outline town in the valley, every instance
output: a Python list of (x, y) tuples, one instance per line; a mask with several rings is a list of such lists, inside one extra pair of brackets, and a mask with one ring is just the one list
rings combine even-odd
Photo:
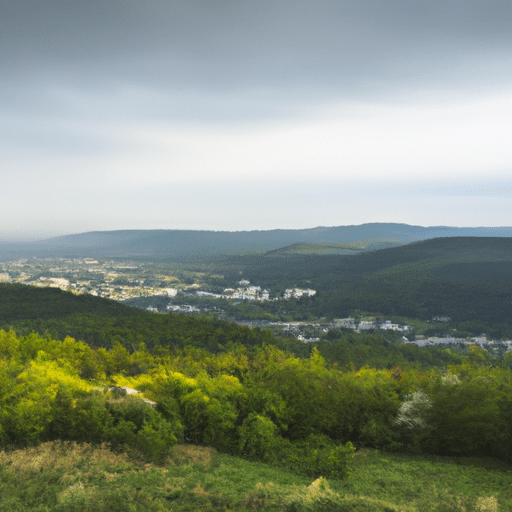
[[(167, 268), (155, 264), (121, 260), (85, 258), (64, 258), (42, 259), (34, 258), (0, 262), (0, 282), (18, 283), (40, 287), (54, 287), (77, 294), (89, 294), (128, 303), (158, 313), (167, 313), (171, 312), (187, 314), (207, 313), (224, 318), (222, 304), (238, 305), (245, 301), (290, 301), (314, 296), (317, 291), (307, 288), (290, 287), (277, 294), (252, 283), (244, 278), (217, 293), (209, 291), (204, 281), (204, 273), (187, 270), (178, 266)], [(358, 318), (322, 319), (311, 321), (280, 321), (232, 319), (239, 323), (255, 327), (269, 328), (277, 335), (294, 338), (306, 343), (320, 341), (331, 329), (348, 329), (358, 332), (379, 330), (400, 332), (402, 342), (423, 346), (473, 343), (492, 350), (498, 346), (512, 351), (512, 341), (491, 341), (484, 335), (470, 339), (447, 336), (427, 337), (415, 332), (414, 328), (406, 324), (395, 323), (388, 319), (374, 316), (363, 316)], [(435, 317), (432, 322), (448, 322), (448, 317)]]

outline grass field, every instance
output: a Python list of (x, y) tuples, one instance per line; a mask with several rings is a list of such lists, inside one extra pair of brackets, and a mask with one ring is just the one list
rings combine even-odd
[(444, 459), (382, 453), (375, 450), (359, 450), (354, 457), (354, 471), (352, 477), (343, 481), (319, 479), (313, 481), (269, 466), (218, 453), (210, 448), (187, 445), (174, 446), (172, 457), (160, 466), (145, 463), (111, 451), (107, 448), (74, 443), (53, 442), (30, 448), (0, 453), (0, 509), (12, 512), (81, 511), (101, 512), (142, 511), (306, 511), (407, 512), (453, 511), (504, 512), (512, 510), (512, 467), (487, 459)]

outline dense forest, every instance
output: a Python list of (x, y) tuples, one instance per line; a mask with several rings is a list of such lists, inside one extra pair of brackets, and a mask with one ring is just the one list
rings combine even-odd
[[(327, 364), (318, 351), (314, 349), (308, 358), (298, 358), (271, 345), (250, 348), (240, 345), (218, 354), (190, 346), (183, 349), (149, 351), (143, 344), (132, 353), (118, 343), (110, 349), (94, 348), (68, 337), (61, 341), (33, 334), (23, 337), (3, 330), (0, 335), (2, 397), (1, 441), (3, 445), (23, 445), (55, 439), (110, 443), (114, 446), (128, 446), (150, 457), (164, 457), (167, 449), (179, 440), (210, 446), (230, 453), (269, 461), (279, 454), (275, 461), (310, 473), (337, 472), (343, 477), (352, 445), (361, 448), (366, 446), (447, 455), (487, 455), (511, 461), (512, 359), (508, 356), (498, 364), (488, 361), (482, 350), (475, 347), (460, 363), (426, 371), (396, 368), (380, 370), (366, 366), (360, 369)], [(133, 387), (158, 404), (154, 408), (145, 402), (105, 391), (109, 385)], [(320, 450), (308, 469), (305, 462), (316, 450)]]
[(68, 336), (84, 341), (90, 345), (109, 348), (116, 342), (134, 351), (142, 341), (150, 348), (159, 345), (177, 347), (182, 347), (189, 344), (208, 349), (214, 352), (231, 343), (237, 342), (247, 345), (262, 343), (272, 333), (254, 330), (231, 323), (221, 322), (212, 317), (192, 317), (180, 315), (156, 315), (144, 310), (124, 305), (115, 301), (87, 295), (76, 295), (53, 288), (42, 288), (13, 284), (0, 284), (0, 328), (8, 330), (13, 327), (19, 334), (29, 334), (34, 331), (42, 335), (48, 334), (58, 340)]

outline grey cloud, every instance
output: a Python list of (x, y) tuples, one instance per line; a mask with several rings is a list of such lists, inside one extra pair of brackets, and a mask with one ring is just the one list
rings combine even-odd
[[(90, 0), (78, 3), (61, 0), (6, 1), (1, 4), (0, 19), (0, 112), (5, 119), (14, 118), (44, 130), (44, 118), (60, 119), (68, 123), (113, 123), (145, 120), (231, 122), (300, 117), (312, 105), (338, 99), (401, 98), (416, 89), (485, 89), (509, 86), (512, 75), (511, 3), (479, 0), (454, 0), (419, 2), (404, 0), (288, 1), (180, 0)], [(91, 147), (79, 133), (80, 140), (66, 142), (71, 147)], [(26, 142), (35, 144), (42, 137), (31, 137)]]
[[(9, 220), (20, 199), (12, 193), (5, 201), (4, 230), (21, 226), (67, 230), (108, 229), (137, 227), (195, 227), (228, 228), (301, 227), (321, 224), (336, 225), (384, 220), (436, 224), (455, 222), (440, 220), (449, 214), (451, 219), (493, 225), (510, 211), (510, 184), (505, 182), (507, 159), (497, 160), (496, 169), (482, 170), (480, 182), (463, 178), (464, 147), (457, 132), (452, 135), (455, 148), (438, 157), (447, 170), (446, 178), (437, 182), (429, 176), (411, 176), (410, 183), (398, 183), (382, 172), (382, 182), (368, 183), (345, 168), (336, 175), (338, 140), (325, 144), (335, 171), (311, 168), (311, 183), (300, 183), (287, 171), (267, 179), (237, 175), (244, 162), (226, 159), (227, 173), (202, 186), (193, 180), (180, 185), (172, 176), (156, 183), (147, 179), (154, 164), (180, 168), (180, 157), (171, 140), (154, 162), (144, 131), (157, 134), (159, 126), (179, 130), (179, 123), (189, 123), (199, 142), (205, 133), (216, 133), (204, 123), (240, 123), (240, 129), (258, 130), (258, 126), (301, 118), (297, 125), (307, 124), (309, 115), (329, 117), (330, 102), (341, 105), (332, 117), (365, 116), (370, 109), (418, 106), (457, 101), (470, 105), (481, 89), (492, 90), (491, 98), (510, 90), (512, 75), (511, 0), (258, 0), (83, 0), (0, 0), (0, 154), (8, 190), (21, 191), (27, 208), (23, 209), (24, 220)], [(506, 122), (495, 113), (487, 133), (505, 141)], [(409, 150), (390, 133), (389, 162), (396, 152)], [(361, 133), (361, 151), (385, 150)], [(291, 149), (277, 155), (285, 168), (296, 165)], [(488, 144), (489, 161), (496, 151), (492, 140)], [(374, 133), (387, 137), (379, 124)], [(374, 163), (388, 169), (388, 161)], [(411, 138), (420, 148), (423, 141)], [(354, 180), (346, 184), (342, 175)], [(361, 203), (373, 205), (361, 210)]]
[(108, 2), (89, 1), (76, 4), (62, 1), (33, 0), (26, 2), (11, 2), (4, 9), (0, 43), (3, 49), (3, 64), (15, 74), (30, 79), (31, 75), (62, 73), (73, 81), (87, 83), (90, 79), (147, 82), (186, 87), (194, 84), (204, 89), (246, 87), (249, 83), (279, 87), (295, 83), (338, 87), (370, 84), (379, 79), (414, 81), (419, 72), (422, 79), (429, 74), (425, 68), (450, 75), (459, 58), (479, 52), (485, 54), (511, 47), (510, 31), (511, 7), (509, 2), (463, 1), (452, 0), (421, 2), (398, 0), (355, 0), (336, 2), (299, 0), (294, 2), (162, 1), (112, 0)]
[[(77, 130), (69, 126), (54, 126), (46, 125), (15, 127), (8, 125), (8, 129), (0, 130), (3, 142), (5, 155), (17, 160), (31, 158), (34, 162), (39, 159), (66, 158), (80, 159), (85, 156), (90, 157), (97, 155), (104, 155), (122, 149), (121, 144), (116, 140), (83, 129)], [(33, 172), (38, 172), (36, 167)]]

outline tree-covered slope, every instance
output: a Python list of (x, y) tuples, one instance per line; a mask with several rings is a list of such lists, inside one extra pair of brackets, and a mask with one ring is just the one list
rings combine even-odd
[(115, 301), (87, 295), (77, 295), (52, 288), (39, 288), (30, 286), (4, 283), (0, 285), (0, 328), (7, 329), (14, 328), (19, 334), (28, 334), (33, 331), (43, 334), (47, 332), (56, 339), (62, 339), (67, 335), (95, 346), (111, 347), (116, 341), (133, 350), (143, 341), (148, 347), (160, 346), (177, 347), (192, 345), (217, 351), (227, 344), (239, 342), (248, 345), (258, 344), (274, 337), (268, 332), (254, 331), (246, 327), (201, 316), (187, 316), (172, 314), (161, 315), (124, 305)]
[[(62, 340), (67, 336), (83, 341), (92, 347), (111, 348), (119, 344), (132, 352), (138, 350), (142, 342), (147, 349), (168, 353), (185, 348), (202, 349), (214, 353), (225, 353), (235, 346), (256, 347), (271, 344), (293, 353), (298, 357), (308, 357), (314, 345), (287, 338), (276, 339), (269, 330), (260, 330), (199, 315), (158, 314), (126, 306), (117, 302), (90, 296), (77, 296), (52, 288), (38, 288), (20, 285), (0, 285), (0, 303), (2, 307), (0, 329), (13, 329), (20, 335), (28, 336), (34, 331), (40, 335)], [(426, 368), (430, 366), (446, 366), (460, 361), (460, 356), (454, 353), (446, 354), (444, 350), (433, 347), (424, 348), (392, 343), (396, 336), (391, 333), (362, 334), (333, 332), (328, 341), (317, 344), (322, 356), (331, 363), (359, 368), (367, 364), (379, 369), (390, 368), (399, 365), (405, 368)]]
[[(131, 353), (119, 344), (110, 349), (92, 347), (68, 337), (61, 341), (32, 334), (23, 337), (0, 329), (0, 446), (27, 446), (56, 439), (100, 444), (104, 442), (115, 448), (141, 454), (151, 460), (164, 460), (175, 442), (187, 442), (262, 461), (313, 477), (344, 478), (350, 473), (353, 448), (376, 447), (394, 451), (414, 451), (442, 455), (491, 456), (510, 462), (512, 458), (511, 427), (511, 357), (489, 361), (481, 349), (474, 347), (460, 362), (443, 369), (420, 370), (356, 368), (327, 363), (316, 349), (307, 358), (298, 358), (271, 345), (249, 348), (239, 345), (219, 354), (197, 349), (165, 351), (143, 347)], [(142, 395), (122, 393), (123, 389), (138, 390)]]
[(427, 319), (440, 315), (449, 316), (459, 321), (478, 320), (492, 325), (510, 322), (512, 309), (512, 237), (443, 237), (350, 256), (293, 254), (275, 251), (256, 256), (226, 258), (222, 261), (227, 271), (241, 272), (245, 278), (263, 286), (302, 286), (317, 289), (317, 295), (303, 301), (309, 310), (319, 316), (345, 316), (355, 309)]
[(23, 319), (38, 319), (63, 318), (70, 314), (79, 312), (83, 314), (100, 314), (108, 316), (136, 316), (142, 314), (139, 310), (128, 307), (118, 302), (89, 295), (77, 295), (54, 288), (47, 287), (43, 288), (12, 283), (0, 283), (0, 321), (4, 323), (17, 321)]
[(354, 262), (347, 261), (337, 280), (334, 273), (330, 275), (330, 281), (321, 276), (317, 282), (327, 290), (326, 297), (330, 297), (331, 303), (341, 306), (377, 311), (389, 314), (393, 313), (420, 318), (430, 318), (437, 315), (449, 316), (458, 321), (478, 320), (491, 324), (509, 323), (512, 310), (512, 238), (472, 238), (460, 237), (429, 240), (398, 248), (382, 250), (372, 254), (362, 255)]

